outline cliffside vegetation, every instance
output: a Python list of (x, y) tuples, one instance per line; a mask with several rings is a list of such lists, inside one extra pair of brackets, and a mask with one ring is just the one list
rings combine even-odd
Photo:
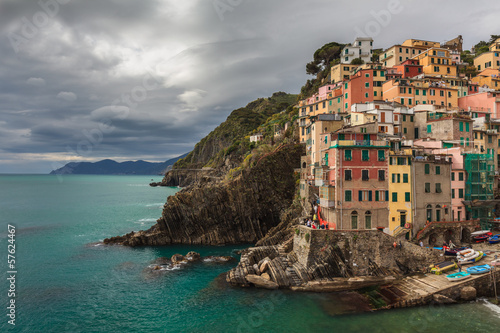
[(278, 116), (273, 120), (278, 120), (276, 124), (285, 124), (284, 118), (288, 118), (293, 117), (294, 110), (293, 105), (297, 99), (297, 95), (287, 94), (283, 92), (278, 92), (267, 98), (260, 98), (250, 103), (246, 106), (233, 111), (226, 120), (199, 142), (195, 147), (192, 152), (185, 157), (174, 164), (174, 169), (198, 169), (206, 167), (232, 169), (243, 161), (247, 155), (256, 145), (255, 143), (250, 143), (250, 135), (257, 133), (260, 129), (268, 139), (274, 129), (270, 122), (270, 117), (282, 113), (282, 116)]

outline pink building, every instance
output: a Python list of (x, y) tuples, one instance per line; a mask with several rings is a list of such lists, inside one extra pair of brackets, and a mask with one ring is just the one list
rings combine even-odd
[(468, 96), (462, 97), (458, 99), (458, 105), (460, 109), (467, 111), (469, 110), (473, 113), (477, 113), (476, 117), (483, 114), (488, 113), (490, 114), (492, 118), (500, 118), (500, 97), (497, 93), (493, 92), (484, 92), (480, 93), (474, 94)]
[(447, 154), (452, 156), (451, 188), (451, 194), (452, 214), (453, 220), (458, 221), (466, 219), (466, 209), (463, 203), (465, 191), (466, 172), (464, 168), (464, 159), (460, 147), (447, 149), (435, 150), (436, 154)]

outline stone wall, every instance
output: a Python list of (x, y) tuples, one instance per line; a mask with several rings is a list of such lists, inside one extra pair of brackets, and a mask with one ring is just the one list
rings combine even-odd
[(345, 231), (339, 230), (314, 230), (300, 225), (294, 237), (294, 251), (297, 256), (297, 261), (305, 267), (313, 268), (319, 265), (329, 266), (328, 270), (333, 276), (342, 277), (365, 276), (381, 276), (406, 274), (418, 271), (428, 266), (430, 262), (440, 260), (439, 253), (413, 244), (405, 241), (401, 241), (401, 248), (393, 246), (395, 238), (382, 232), (374, 230)]

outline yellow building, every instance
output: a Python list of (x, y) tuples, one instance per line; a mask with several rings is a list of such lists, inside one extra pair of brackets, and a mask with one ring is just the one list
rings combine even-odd
[(358, 65), (346, 64), (337, 64), (331, 68), (331, 81), (332, 83), (343, 82), (341, 81), (346, 80), (350, 79), (350, 75), (351, 71), (358, 67)]
[(452, 64), (452, 59), (449, 50), (442, 48), (431, 48), (413, 58), (419, 60), (420, 65), (422, 65), (424, 74), (435, 76), (457, 77), (457, 71), (456, 66)]
[(379, 61), (383, 63), (385, 67), (392, 67), (400, 64), (404, 61), (412, 58), (426, 50), (430, 48), (436, 47), (440, 48), (440, 43), (436, 42), (413, 39), (408, 39), (401, 44), (395, 45), (391, 47), (384, 51), (384, 53), (380, 55), (380, 59)]
[(476, 77), (475, 77), (470, 80), (474, 83), (477, 83), (480, 87), (485, 86), (485, 85), (492, 89), (499, 90), (500, 90), (500, 70), (498, 69), (488, 68), (479, 73)]
[(405, 226), (409, 226), (406, 223), (413, 224), (413, 193), (412, 186), (413, 182), (412, 173), (412, 165), (411, 161), (412, 157), (412, 149), (407, 149), (398, 152), (390, 151), (389, 168), (389, 226), (390, 234), (395, 235), (399, 235), (408, 230)]
[(482, 53), (482, 54), (474, 58), (474, 66), (480, 71), (488, 68), (499, 69), (500, 67), (500, 38), (489, 46), (489, 52)]
[(409, 40), (405, 40), (402, 44), (402, 46), (409, 47), (417, 48), (419, 49), (426, 50), (430, 48), (439, 48), (441, 43), (437, 42), (430, 41), (415, 39), (407, 39)]

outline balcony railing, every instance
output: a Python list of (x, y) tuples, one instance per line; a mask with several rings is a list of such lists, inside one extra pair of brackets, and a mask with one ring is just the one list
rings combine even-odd
[(389, 145), (390, 144), (386, 141), (380, 140), (333, 140), (331, 144), (333, 147), (346, 146), (350, 147), (348, 146), (373, 147), (388, 147)]

